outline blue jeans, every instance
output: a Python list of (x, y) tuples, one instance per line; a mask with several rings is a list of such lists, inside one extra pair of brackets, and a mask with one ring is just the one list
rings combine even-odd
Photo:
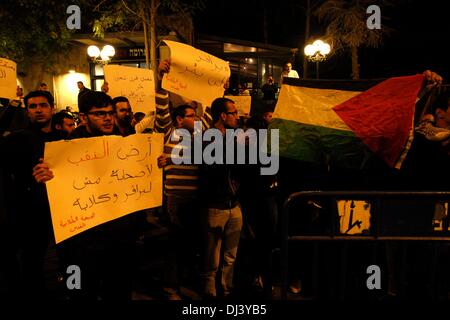
[(201, 274), (202, 282), (202, 288), (204, 296), (216, 297), (216, 275), (221, 261), (221, 276), (220, 285), (224, 296), (228, 295), (232, 287), (234, 263), (236, 259), (240, 236), (243, 223), (241, 209), (238, 205), (231, 209), (221, 210), (223, 209), (208, 208), (203, 220), (203, 231), (205, 238), (206, 250), (203, 259), (203, 270)]

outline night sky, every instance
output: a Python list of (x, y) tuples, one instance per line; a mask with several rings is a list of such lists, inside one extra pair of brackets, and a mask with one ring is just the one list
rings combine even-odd
[[(378, 78), (414, 74), (429, 68), (443, 75), (447, 84), (450, 78), (450, 42), (450, 10), (447, 5), (448, 1), (426, 0), (397, 0), (395, 6), (389, 7), (381, 6), (382, 23), (393, 30), (381, 47), (376, 49), (364, 48), (360, 50), (361, 78)], [(259, 42), (264, 42), (263, 29), (263, 23), (264, 7), (267, 12), (268, 36), (268, 43), (276, 45), (291, 47), (298, 47), (303, 53), (305, 17), (301, 6), (306, 4), (306, 0), (279, 0), (275, 1), (249, 0), (209, 0), (206, 5), (206, 9), (196, 14), (195, 21), (195, 31), (206, 34)], [(351, 71), (351, 61), (349, 52), (335, 55), (320, 65), (320, 78), (349, 78)], [(324, 33), (324, 28), (314, 16), (311, 22), (311, 35), (318, 36)], [(302, 67), (302, 57), (298, 55), (296, 66)], [(314, 65), (309, 66), (310, 77), (314, 75)]]

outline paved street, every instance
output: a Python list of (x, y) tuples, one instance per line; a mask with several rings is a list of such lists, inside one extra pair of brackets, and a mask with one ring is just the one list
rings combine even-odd
[[(343, 262), (340, 253), (340, 248), (338, 244), (324, 248), (316, 266), (320, 271), (314, 274), (316, 278), (316, 289), (312, 290), (312, 273), (303, 275), (310, 278), (304, 279), (302, 290), (295, 295), (288, 290), (287, 299), (304, 301), (317, 300), (312, 298), (315, 294), (318, 300), (327, 299), (340, 299), (342, 295), (342, 287), (345, 287), (345, 298), (369, 301), (386, 300), (398, 300), (398, 297), (386, 293), (387, 286), (385, 277), (382, 283), (382, 290), (370, 292), (365, 288), (366, 274), (362, 276), (355, 271), (359, 265), (363, 265), (366, 258), (364, 243), (359, 245), (354, 244), (347, 253), (351, 253), (344, 277), (337, 266)], [(200, 301), (198, 263), (194, 274), (185, 278), (179, 294), (179, 298), (175, 299), (164, 291), (163, 276), (164, 266), (164, 253), (167, 247), (167, 229), (157, 215), (153, 213), (147, 216), (147, 229), (136, 243), (137, 249), (137, 267), (134, 276), (133, 300), (143, 300), (164, 301), (169, 300)], [(245, 274), (246, 267), (242, 262), (246, 259), (238, 256), (235, 273), (235, 289), (233, 298), (237, 301), (245, 301), (249, 299), (255, 299), (260, 302), (269, 300), (262, 289), (252, 286)], [(53, 300), (65, 300), (63, 289), (64, 282), (58, 269), (58, 261), (54, 245), (49, 248), (45, 266), (49, 293), (49, 298)], [(275, 249), (273, 253), (272, 269), (273, 283), (271, 300), (281, 300), (280, 271), (280, 249)], [(403, 294), (406, 299), (413, 299), (418, 294), (425, 297), (433, 294), (432, 288), (426, 286), (420, 287), (420, 280), (416, 283), (404, 283)], [(448, 275), (436, 274), (439, 290), (437, 294), (438, 300), (450, 300), (450, 294), (445, 295), (449, 279)], [(442, 265), (449, 262), (444, 259), (437, 262)], [(379, 249), (379, 254), (383, 255), (383, 245)], [(444, 245), (441, 250), (449, 250)], [(243, 249), (246, 242), (241, 242)], [(352, 260), (352, 256), (357, 258)]]

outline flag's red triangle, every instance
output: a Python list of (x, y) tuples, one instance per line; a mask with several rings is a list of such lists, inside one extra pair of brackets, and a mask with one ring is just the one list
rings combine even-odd
[(371, 150), (382, 158), (389, 166), (393, 167), (401, 154), (406, 143), (413, 125), (414, 109), (417, 96), (424, 79), (423, 75), (391, 78), (348, 100), (332, 108), (339, 116), (352, 130)]

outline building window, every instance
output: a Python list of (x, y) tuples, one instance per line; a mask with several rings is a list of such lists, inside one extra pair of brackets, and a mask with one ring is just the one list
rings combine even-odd
[[(100, 64), (90, 63), (90, 73), (91, 85), (91, 89), (95, 91), (100, 91), (102, 85), (104, 81), (104, 72), (103, 65)], [(146, 68), (146, 62), (144, 61), (116, 61), (109, 63), (112, 64), (121, 65), (130, 67), (141, 68)]]

